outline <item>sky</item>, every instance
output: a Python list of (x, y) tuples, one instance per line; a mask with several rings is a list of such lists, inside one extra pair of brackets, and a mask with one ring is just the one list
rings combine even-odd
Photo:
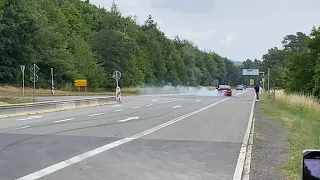
[[(181, 39), (189, 39), (201, 49), (207, 51), (211, 50), (222, 56), (232, 60), (241, 61), (254, 58), (261, 59), (262, 55), (267, 53), (268, 49), (274, 47), (282, 47), (281, 42), (284, 36), (295, 33), (299, 31), (309, 34), (313, 26), (320, 26), (320, 0), (227, 0), (132, 0), (114, 0), (123, 15), (132, 15), (138, 17), (138, 23), (143, 24), (150, 14), (158, 24), (159, 29), (165, 33), (171, 39), (178, 35)], [(112, 4), (112, 0), (89, 0), (92, 4), (103, 7), (109, 11)]]

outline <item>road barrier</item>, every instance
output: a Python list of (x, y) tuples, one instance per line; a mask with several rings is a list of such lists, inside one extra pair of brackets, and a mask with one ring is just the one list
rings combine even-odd
[(60, 111), (81, 108), (99, 106), (118, 103), (115, 99), (114, 97), (106, 97), (104, 98), (89, 98), (81, 99), (69, 100), (55, 101), (51, 101), (32, 103), (14, 104), (4, 105), (0, 105), (0, 118), (11, 117), (25, 115), (38, 114), (43, 113)]

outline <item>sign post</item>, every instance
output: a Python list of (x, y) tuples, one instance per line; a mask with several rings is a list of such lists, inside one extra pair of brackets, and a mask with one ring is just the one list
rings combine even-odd
[(38, 80), (38, 75), (36, 74), (39, 70), (40, 69), (34, 62), (33, 65), (30, 66), (29, 69), (31, 71), (32, 75), (30, 78), (30, 79), (33, 83), (33, 102), (35, 102), (35, 91), (36, 83)]
[(20, 67), (22, 74), (22, 93), (24, 98), (25, 91), (24, 88), (25, 90), (24, 86), (25, 82), (24, 83), (25, 79), (25, 65), (20, 65)]
[(54, 76), (53, 72), (53, 68), (51, 68), (51, 95), (54, 95), (54, 77), (52, 76)]
[(116, 97), (115, 97), (118, 102), (121, 102), (121, 90), (119, 86), (119, 80), (121, 77), (121, 72), (116, 70), (116, 71), (113, 72), (113, 77), (116, 81)]

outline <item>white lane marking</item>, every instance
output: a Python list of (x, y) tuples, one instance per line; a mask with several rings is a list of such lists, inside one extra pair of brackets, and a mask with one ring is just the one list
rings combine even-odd
[(127, 122), (127, 121), (139, 119), (139, 117), (130, 117), (122, 120), (116, 121), (119, 122)]
[(149, 105), (145, 105), (148, 107), (154, 105), (152, 104), (147, 104)]
[(169, 121), (137, 134), (105, 145), (84, 153), (73, 157), (69, 159), (60, 162), (52, 165), (40, 170), (22, 177), (15, 180), (35, 180), (67, 167), (71, 165), (79, 162), (96, 155), (104, 152), (121, 145), (142, 137), (157, 131), (191, 116), (199, 113), (216, 105), (225, 101), (229, 99), (230, 98), (226, 98), (226, 99), (221, 100), (197, 110), (184, 115)]
[(28, 116), (30, 117), (19, 119), (16, 120), (20, 121), (30, 120), (33, 119), (41, 118), (44, 116)]
[[(249, 118), (248, 121), (247, 129), (244, 136), (242, 145), (240, 149), (239, 155), (235, 170), (233, 178), (233, 180), (241, 180), (244, 168), (245, 161), (247, 149), (249, 138), (249, 136), (251, 131), (253, 119), (253, 114), (255, 103), (255, 101), (256, 95), (255, 95), (252, 101), (252, 105)], [(240, 93), (237, 95), (244, 93), (244, 92)]]
[(115, 112), (120, 112), (124, 110), (125, 109), (119, 109), (117, 110), (113, 111)]
[(176, 106), (171, 107), (174, 108), (172, 109), (183, 107), (180, 105)]
[(136, 107), (131, 107), (134, 109), (140, 108), (140, 106), (134, 106)]
[(66, 119), (54, 121), (56, 123), (68, 121), (74, 120), (76, 118), (68, 118), (70, 119)]
[(244, 91), (242, 92), (241, 92), (235, 95), (236, 96), (240, 95), (247, 92), (248, 91)]
[(198, 100), (195, 102), (201, 102), (203, 100)]
[(32, 126), (26, 126), (22, 127), (13, 129), (10, 130), (19, 130), (29, 128)]
[(167, 101), (161, 102), (158, 104), (163, 104), (172, 102), (179, 101), (184, 99), (186, 98), (179, 98), (181, 99), (176, 99)]
[(159, 100), (157, 99), (153, 99), (154, 100), (151, 100), (155, 102)]
[(110, 106), (113, 107), (121, 107), (123, 105), (112, 105), (114, 106)]
[(104, 113), (99, 113), (95, 114), (87, 115), (91, 117), (96, 116), (102, 115)]
[(249, 138), (248, 150), (247, 150), (245, 163), (244, 166), (243, 176), (242, 180), (249, 180), (250, 176), (251, 157), (253, 156), (251, 156), (253, 145), (254, 128), (255, 121), (255, 117), (253, 120), (253, 122), (250, 135)]

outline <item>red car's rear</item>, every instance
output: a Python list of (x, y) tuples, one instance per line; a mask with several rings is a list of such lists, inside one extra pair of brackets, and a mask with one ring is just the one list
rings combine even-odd
[(219, 90), (217, 91), (224, 93), (225, 96), (232, 96), (232, 91), (230, 87), (231, 86), (225, 85), (220, 85), (217, 89)]

